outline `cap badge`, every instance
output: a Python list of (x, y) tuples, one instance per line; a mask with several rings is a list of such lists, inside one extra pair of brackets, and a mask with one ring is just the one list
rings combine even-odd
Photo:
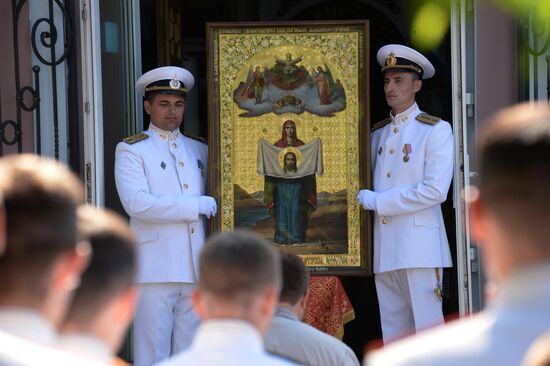
[(173, 89), (179, 89), (181, 84), (179, 80), (177, 79), (177, 75), (174, 75), (171, 80), (169, 84), (169, 86)]
[(385, 65), (388, 66), (395, 66), (397, 63), (397, 59), (394, 53), (392, 51), (388, 56), (385, 61)]

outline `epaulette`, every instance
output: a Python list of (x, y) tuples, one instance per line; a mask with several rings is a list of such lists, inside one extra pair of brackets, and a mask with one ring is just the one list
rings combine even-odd
[(135, 143), (146, 139), (150, 136), (145, 133), (141, 132), (141, 133), (136, 134), (125, 138), (122, 140), (128, 144), (133, 144)]
[(378, 122), (373, 125), (372, 130), (373, 131), (374, 131), (381, 128), (385, 126), (391, 122), (391, 118), (389, 117), (385, 119)]
[(434, 125), (441, 120), (441, 118), (430, 115), (426, 113), (422, 113), (416, 116), (416, 120), (430, 125)]
[(204, 137), (194, 135), (187, 132), (183, 132), (183, 134), (187, 137), (201, 142), (206, 144), (208, 142), (207, 139), (203, 138)]

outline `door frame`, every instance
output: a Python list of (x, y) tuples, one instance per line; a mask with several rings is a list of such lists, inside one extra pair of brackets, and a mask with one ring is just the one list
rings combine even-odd
[(83, 123), (84, 179), (87, 203), (102, 207), (104, 203), (103, 181), (103, 110), (101, 102), (102, 98), (101, 67), (101, 40), (99, 14), (99, 2), (90, 0), (80, 0), (80, 34), (82, 69), (82, 97), (81, 106)]
[(469, 219), (469, 203), (471, 178), (475, 175), (470, 165), (471, 157), (471, 148), (476, 145), (470, 139), (476, 134), (468, 130), (471, 126), (475, 129), (475, 114), (473, 113), (475, 84), (475, 43), (474, 39), (475, 31), (474, 22), (475, 8), (471, 2), (458, 0), (451, 0), (451, 58), (453, 98), (453, 126), (455, 145), (455, 161), (453, 185), (453, 204), (455, 212), (456, 259), (459, 312), (460, 317), (470, 315), (474, 310), (473, 299), (473, 291), (480, 291), (482, 285), (479, 276), (472, 276), (473, 266), (479, 267), (476, 254), (478, 249), (472, 246)]
[[(103, 108), (101, 102), (103, 98), (101, 73), (102, 68), (101, 59), (101, 29), (99, 1), (81, 0), (80, 5), (80, 33), (82, 68), (82, 107), (84, 151), (84, 167), (83, 167), (87, 201), (91, 204), (102, 207), (105, 205), (105, 193), (104, 189), (105, 179), (104, 169), (109, 167), (104, 167), (104, 147)], [(141, 40), (140, 11), (139, 0), (127, 0), (132, 12), (131, 26), (133, 46), (134, 81), (141, 75)], [(135, 112), (134, 131), (141, 131), (143, 126), (142, 99), (135, 93)]]

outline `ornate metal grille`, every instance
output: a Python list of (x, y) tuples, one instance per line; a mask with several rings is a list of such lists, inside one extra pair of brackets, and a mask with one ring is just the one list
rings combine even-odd
[[(54, 157), (59, 160), (59, 111), (58, 103), (57, 66), (66, 60), (73, 47), (73, 28), (70, 16), (62, 0), (48, 0), (48, 17), (41, 17), (35, 20), (31, 28), (31, 43), (32, 53), (41, 64), (45, 72), (50, 72), (52, 83), (45, 86), (52, 96), (54, 147)], [(22, 112), (34, 113), (34, 128), (36, 140), (35, 152), (41, 154), (41, 138), (40, 131), (41, 127), (40, 98), (41, 92), (40, 88), (39, 75), (42, 70), (40, 65), (32, 65), (34, 87), (29, 85), (21, 86), (20, 34), (19, 25), (23, 8), (29, 0), (12, 0), (13, 42), (13, 48), (15, 88), (14, 94), (16, 101), (16, 107), (15, 120), (2, 120), (2, 111), (0, 107), (0, 157), (3, 153), (3, 145), (17, 145), (17, 152), (22, 152)], [(59, 32), (56, 26), (55, 11), (56, 6), (62, 14), (63, 34)], [(63, 51), (60, 55), (56, 50), (58, 42), (63, 42)], [(29, 93), (32, 101), (31, 105), (25, 104), (25, 94)], [(46, 52), (39, 50), (40, 45)], [(6, 97), (12, 97), (11, 93)], [(4, 96), (0, 95), (0, 99)]]

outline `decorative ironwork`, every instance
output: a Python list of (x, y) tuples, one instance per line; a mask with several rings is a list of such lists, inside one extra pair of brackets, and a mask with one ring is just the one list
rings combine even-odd
[[(31, 29), (31, 45), (33, 53), (42, 64), (50, 67), (51, 79), (51, 85), (54, 135), (54, 157), (59, 160), (59, 118), (57, 84), (57, 66), (66, 60), (73, 47), (73, 30), (70, 16), (61, 0), (48, 0), (48, 17), (41, 17), (34, 22)], [(39, 78), (40, 66), (34, 65), (32, 69), (34, 76), (34, 86), (21, 86), (21, 78), (19, 44), (19, 22), (23, 7), (29, 0), (12, 0), (13, 41), (14, 51), (16, 112), (16, 120), (7, 120), (0, 123), (0, 140), (6, 145), (17, 145), (17, 151), (22, 153), (22, 111), (35, 113), (35, 122), (34, 126), (36, 139), (36, 153), (41, 154), (40, 87)], [(64, 27), (64, 32), (61, 36), (55, 24), (54, 6), (59, 9), (63, 17), (62, 23)], [(56, 54), (56, 46), (61, 38), (63, 42), (63, 51), (61, 55)], [(47, 51), (48, 55), (42, 54), (38, 47), (39, 43)], [(25, 103), (25, 95), (30, 95), (31, 101), (30, 105)], [(45, 30), (39, 31), (42, 25), (46, 25)], [(0, 143), (0, 156), (4, 152)], [(8, 135), (10, 129), (14, 131)], [(0, 121), (2, 117), (0, 109)]]
[[(9, 145), (14, 145), (18, 140), (20, 135), (22, 134), (20, 129), (16, 122), (12, 120), (6, 120), (1, 123), (1, 139), (4, 144)], [(6, 138), (6, 127), (10, 125), (13, 129), (13, 138), (9, 140), (7, 136)]]

